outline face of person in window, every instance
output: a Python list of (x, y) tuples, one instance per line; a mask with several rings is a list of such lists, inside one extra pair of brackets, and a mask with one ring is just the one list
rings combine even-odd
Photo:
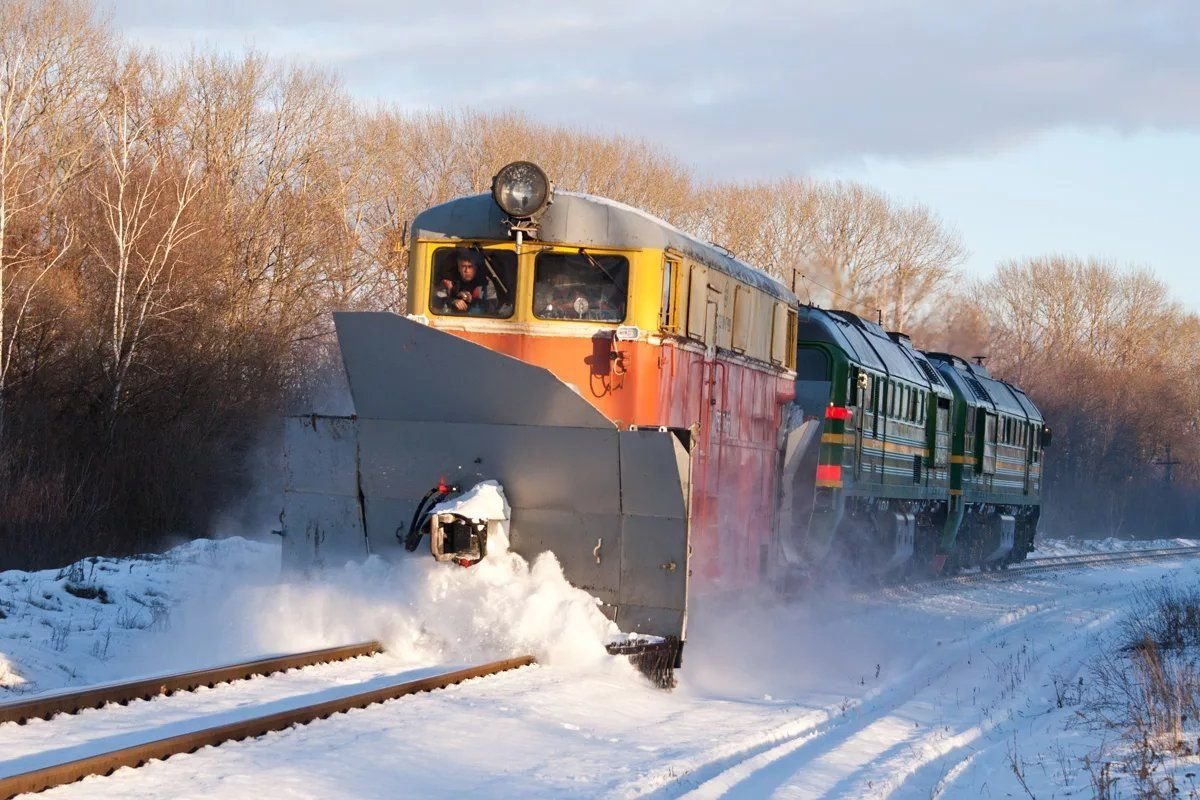
[(458, 270), (461, 280), (465, 282), (469, 282), (473, 280), (476, 274), (476, 267), (474, 263), (468, 260), (463, 259), (458, 262)]

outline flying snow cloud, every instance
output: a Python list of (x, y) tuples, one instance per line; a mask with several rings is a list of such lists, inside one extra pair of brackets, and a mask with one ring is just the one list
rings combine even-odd
[[(254, 653), (295, 651), (378, 639), (395, 658), (413, 664), (472, 663), (530, 653), (543, 663), (568, 667), (594, 667), (608, 663), (605, 641), (619, 634), (615, 625), (602, 615), (593, 597), (567, 583), (553, 554), (542, 554), (531, 564), (509, 550), (503, 536), (492, 536), (488, 557), (468, 570), (423, 557), (402, 558), (390, 563), (375, 556), (364, 562), (328, 569), (310, 578), (287, 576), (280, 582), (277, 559), (259, 559), (255, 568), (232, 572), (229, 579), (210, 575), (208, 585), (190, 585), (172, 616), (172, 626), (157, 640), (145, 644), (156, 651), (170, 650), (181, 663), (211, 660), (217, 652), (229, 658)], [(212, 545), (220, 558), (228, 547), (227, 540)]]

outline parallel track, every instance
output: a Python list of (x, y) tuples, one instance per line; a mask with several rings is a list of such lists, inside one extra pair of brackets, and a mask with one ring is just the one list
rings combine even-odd
[(14, 722), (21, 724), (34, 719), (47, 719), (61, 713), (72, 714), (85, 709), (99, 708), (109, 703), (126, 703), (140, 699), (148, 700), (158, 696), (196, 689), (321, 664), (381, 653), (383, 648), (378, 642), (372, 641), (354, 645), (310, 651), (289, 655), (262, 659), (208, 669), (155, 677), (132, 682), (94, 687), (76, 691), (49, 695), (24, 701), (0, 705), (0, 724)]
[(1177, 547), (1098, 553), (1069, 556), (1054, 556), (1029, 560), (1009, 566), (1008, 572), (1031, 572), (1125, 562), (1134, 562), (1175, 557), (1191, 557), (1200, 555), (1200, 547)]
[(1016, 579), (1023, 574), (1059, 570), (1085, 568), (1102, 565), (1121, 563), (1136, 563), (1171, 558), (1188, 558), (1200, 556), (1200, 547), (1178, 547), (1135, 550), (1065, 556), (1051, 556), (1014, 563), (1000, 570), (980, 570), (930, 578), (912, 582), (921, 583), (970, 582), (988, 580), (1001, 580)]
[(20, 794), (40, 791), (77, 781), (92, 775), (107, 775), (122, 767), (139, 767), (154, 759), (166, 759), (173, 755), (193, 752), (204, 747), (256, 737), (344, 712), (408, 695), (444, 688), (465, 681), (533, 664), (533, 656), (523, 656), (415, 680), (402, 682), (328, 701), (152, 741), (0, 779), (0, 800), (7, 800)]

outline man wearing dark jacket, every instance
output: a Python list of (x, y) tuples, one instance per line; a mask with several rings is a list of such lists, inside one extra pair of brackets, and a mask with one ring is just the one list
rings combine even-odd
[(438, 297), (443, 298), (447, 311), (461, 313), (482, 312), (487, 295), (488, 283), (487, 278), (481, 274), (474, 255), (470, 251), (460, 250), (455, 253), (456, 269), (455, 273), (442, 279), (437, 290)]

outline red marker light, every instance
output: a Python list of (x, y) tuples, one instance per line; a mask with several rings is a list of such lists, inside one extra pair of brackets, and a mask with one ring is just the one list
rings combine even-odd
[(841, 481), (842, 477), (842, 469), (840, 465), (817, 465), (816, 479), (819, 481)]
[(851, 409), (844, 407), (838, 407), (831, 404), (826, 408), (826, 419), (832, 420), (847, 421), (852, 418), (853, 414)]

